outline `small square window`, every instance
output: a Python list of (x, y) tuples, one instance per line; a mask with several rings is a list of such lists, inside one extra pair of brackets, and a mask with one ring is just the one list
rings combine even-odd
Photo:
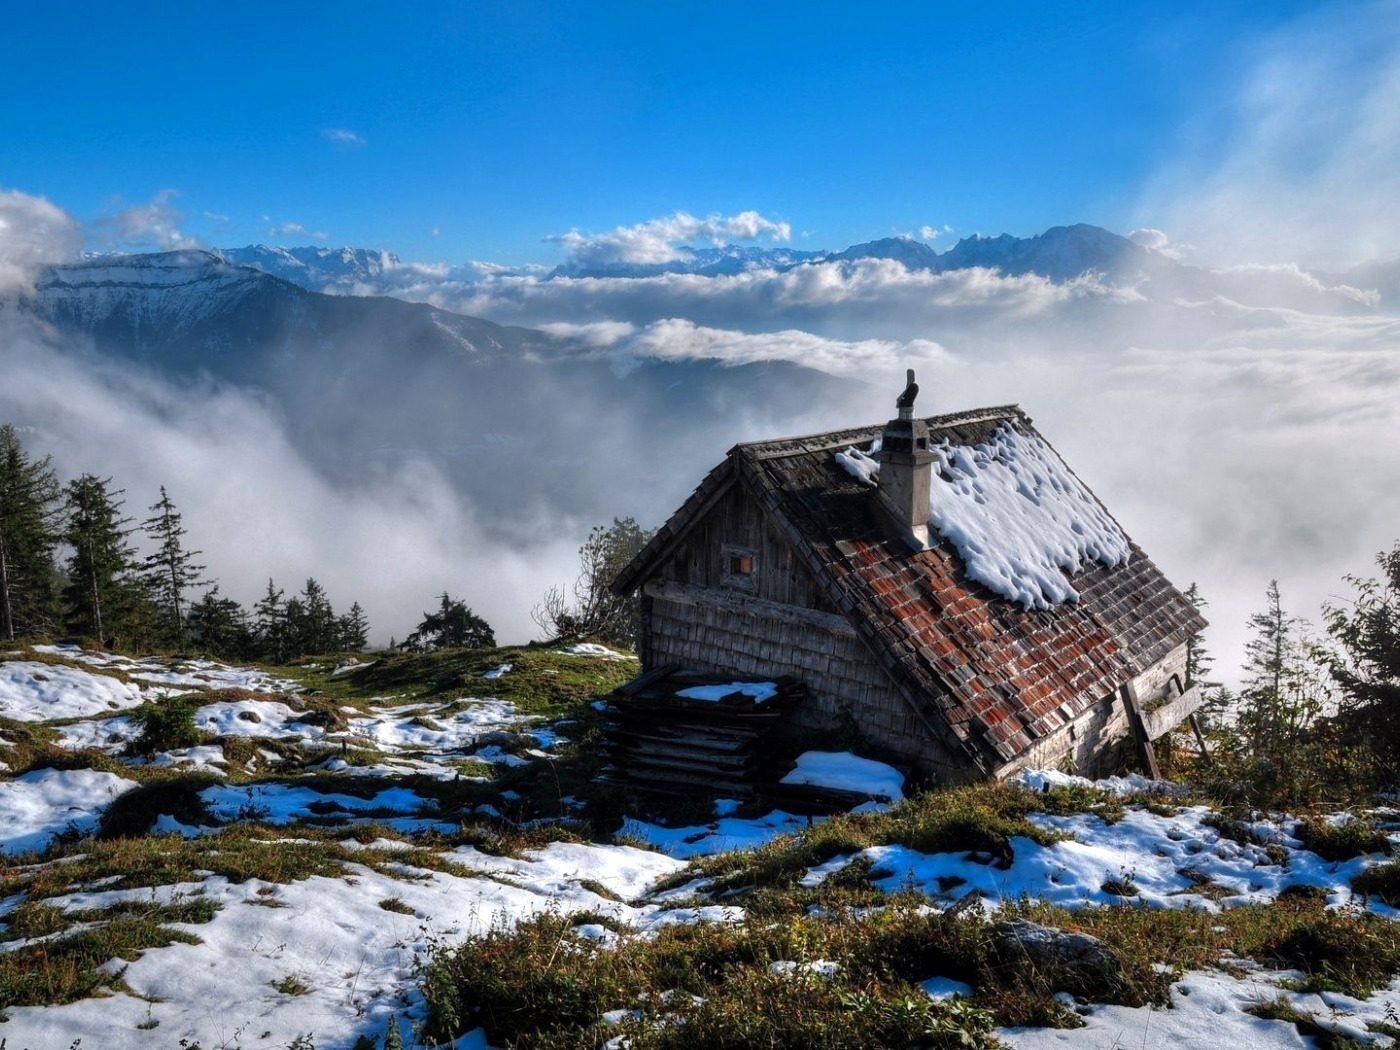
[(722, 547), (723, 576), (721, 582), (722, 586), (753, 592), (757, 590), (757, 578), (759, 563), (757, 552), (751, 549), (727, 544)]

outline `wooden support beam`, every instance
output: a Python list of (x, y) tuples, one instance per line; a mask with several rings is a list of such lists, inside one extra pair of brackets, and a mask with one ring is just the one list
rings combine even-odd
[(1208, 765), (1212, 759), (1207, 742), (1200, 725), (1199, 719), (1196, 713), (1192, 712), (1188, 717), (1189, 722), (1194, 733), (1201, 753), (1202, 758)]
[(1149, 732), (1135, 695), (1129, 685), (1125, 684), (1120, 689), (1120, 695), (1123, 701), (1132, 733), (1138, 745), (1139, 751), (1149, 776), (1154, 779), (1160, 779), (1160, 771)]

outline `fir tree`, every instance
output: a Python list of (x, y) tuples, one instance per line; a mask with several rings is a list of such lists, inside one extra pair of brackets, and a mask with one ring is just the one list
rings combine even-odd
[(284, 663), (289, 656), (287, 622), (283, 591), (275, 587), (273, 580), (269, 577), (266, 594), (255, 603), (253, 629), (255, 634), (259, 658), (276, 663)]
[(1284, 610), (1276, 580), (1271, 582), (1266, 592), (1266, 609), (1250, 617), (1249, 625), (1253, 635), (1246, 647), (1245, 683), (1241, 691), (1238, 723), (1255, 755), (1273, 758), (1285, 753), (1322, 710), (1322, 700), (1309, 670), (1302, 634), (1305, 624)]
[(39, 461), (29, 459), (13, 425), (0, 425), (0, 637), (12, 640), (20, 635), (46, 633), (54, 628), (56, 620), (57, 580), (54, 563), (54, 551), (58, 541), (58, 505), (60, 490), (48, 456)]
[[(1218, 727), (1224, 724), (1229, 710), (1235, 701), (1234, 694), (1220, 682), (1208, 678), (1214, 660), (1205, 645), (1202, 636), (1198, 634), (1187, 640), (1186, 687), (1198, 686), (1203, 694), (1203, 702), (1198, 711), (1198, 716), (1207, 726)], [(1203, 610), (1210, 604), (1200, 593), (1197, 583), (1193, 581), (1184, 595), (1196, 609)]]
[(219, 597), (219, 588), (217, 582), (207, 589), (199, 601), (189, 606), (186, 625), (191, 641), (206, 652), (228, 659), (246, 659), (252, 655), (253, 636), (248, 624), (246, 613), (236, 600)]
[(186, 550), (182, 542), (188, 531), (182, 525), (181, 516), (162, 485), (159, 501), (151, 507), (152, 517), (143, 522), (143, 529), (154, 542), (157, 549), (145, 560), (145, 580), (160, 613), (168, 640), (180, 646), (186, 641), (185, 606), (185, 593), (199, 582), (204, 566), (195, 564), (193, 558), (203, 552)]
[(346, 615), (339, 619), (339, 648), (346, 651), (359, 652), (366, 648), (369, 625), (364, 611), (358, 602), (354, 602)]
[(308, 578), (301, 597), (304, 614), (303, 636), (300, 652), (312, 654), (321, 654), (333, 651), (337, 646), (339, 633), (337, 620), (324, 588), (313, 578)]
[(67, 584), (63, 592), (67, 629), (94, 638), (99, 645), (107, 645), (126, 631), (134, 602), (132, 574), (135, 564), (136, 549), (128, 542), (130, 518), (121, 517), (122, 490), (110, 490), (112, 479), (85, 474), (69, 483), (66, 490), (64, 542), (73, 550), (67, 562)]
[(404, 642), (404, 648), (412, 650), (429, 650), (453, 647), (482, 648), (495, 647), (494, 632), (486, 621), (477, 615), (462, 601), (451, 599), (445, 591), (440, 597), (440, 607), (435, 613), (426, 613), (417, 628)]
[(292, 596), (286, 600), (283, 609), (283, 630), (288, 658), (308, 654), (310, 650), (307, 645), (309, 637), (308, 623), (304, 604), (298, 596)]
[(1360, 736), (1385, 762), (1393, 773), (1400, 760), (1400, 679), (1400, 542), (1389, 552), (1378, 555), (1376, 560), (1383, 573), (1381, 580), (1346, 577), (1358, 594), (1350, 609), (1329, 605), (1324, 607), (1324, 617), (1329, 634), (1343, 649), (1328, 659), (1330, 675), (1341, 692), (1341, 710)]

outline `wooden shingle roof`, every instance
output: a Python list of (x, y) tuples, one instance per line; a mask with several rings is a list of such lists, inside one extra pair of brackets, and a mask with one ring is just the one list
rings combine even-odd
[[(946, 541), (917, 553), (889, 533), (873, 509), (871, 491), (834, 461), (834, 452), (852, 445), (867, 446), (882, 431), (882, 426), (736, 446), (614, 584), (619, 593), (634, 590), (663, 559), (677, 538), (732, 484), (742, 484), (786, 538), (834, 605), (843, 612), (922, 718), (950, 746), (967, 754), (987, 774), (1010, 762), (1136, 674), (1141, 673), (1206, 625), (1199, 613), (1134, 543), (1128, 563), (1110, 569), (1093, 560), (1072, 579), (1080, 600), (1043, 610), (1025, 609), (969, 579), (954, 547)], [(1001, 425), (1038, 437), (1029, 418), (1014, 405), (928, 418), (932, 439), (970, 447), (988, 441)]]

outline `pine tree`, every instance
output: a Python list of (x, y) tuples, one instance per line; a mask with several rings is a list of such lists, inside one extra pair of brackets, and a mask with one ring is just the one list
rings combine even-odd
[(162, 485), (159, 501), (151, 507), (152, 517), (143, 522), (143, 530), (155, 542), (156, 550), (146, 559), (144, 577), (160, 612), (167, 639), (175, 645), (183, 645), (187, 637), (185, 618), (185, 593), (199, 582), (204, 566), (195, 564), (193, 558), (203, 552), (185, 550), (182, 540), (187, 534), (177, 510)]
[(366, 648), (369, 625), (364, 611), (358, 602), (353, 602), (348, 613), (339, 619), (339, 648), (346, 651), (359, 652)]
[(1271, 582), (1266, 592), (1266, 609), (1250, 617), (1249, 623), (1253, 636), (1246, 646), (1245, 683), (1241, 691), (1238, 723), (1255, 756), (1275, 757), (1287, 751), (1322, 710), (1322, 699), (1316, 691), (1317, 684), (1310, 675), (1302, 635), (1305, 623), (1285, 612), (1276, 580)]
[(1350, 609), (1328, 605), (1323, 609), (1327, 630), (1343, 651), (1330, 655), (1329, 673), (1341, 692), (1341, 709), (1362, 740), (1384, 760), (1392, 772), (1400, 765), (1400, 542), (1389, 552), (1382, 552), (1376, 560), (1383, 573), (1381, 581), (1350, 576), (1346, 580), (1358, 591)]
[[(1229, 710), (1235, 701), (1234, 694), (1220, 682), (1208, 678), (1214, 659), (1205, 646), (1203, 637), (1197, 633), (1187, 640), (1186, 687), (1198, 686), (1203, 694), (1203, 704), (1198, 710), (1198, 716), (1205, 725), (1214, 728), (1224, 724)], [(1200, 593), (1197, 583), (1193, 581), (1184, 595), (1196, 609), (1203, 610), (1210, 604)]]
[(256, 638), (258, 658), (280, 664), (285, 662), (289, 655), (284, 592), (276, 587), (273, 580), (269, 577), (266, 594), (254, 604), (254, 617), (253, 630)]
[(0, 425), (0, 636), (13, 641), (18, 635), (47, 633), (56, 625), (57, 589), (54, 554), (58, 541), (58, 505), (60, 490), (48, 456), (36, 461), (27, 456), (14, 426)]
[(445, 591), (440, 597), (440, 607), (436, 613), (426, 613), (417, 628), (403, 643), (404, 648), (419, 651), (453, 647), (490, 648), (496, 645), (494, 633), (490, 625), (461, 601), (452, 599)]
[(302, 653), (321, 654), (330, 652), (338, 646), (338, 623), (330, 602), (323, 587), (313, 578), (308, 578), (302, 596), (302, 601), (305, 617), (304, 635)]
[(294, 596), (287, 599), (283, 607), (283, 631), (287, 653), (289, 657), (308, 654), (312, 651), (309, 646), (309, 626), (304, 604), (299, 597)]
[(246, 659), (252, 655), (253, 639), (245, 611), (236, 600), (219, 597), (219, 588), (216, 582), (207, 589), (199, 601), (189, 607), (186, 622), (188, 633), (192, 642), (206, 652), (228, 659)]
[(126, 633), (133, 603), (131, 575), (135, 567), (136, 550), (128, 541), (130, 519), (121, 516), (123, 490), (110, 490), (112, 479), (85, 474), (69, 483), (66, 490), (64, 542), (73, 550), (67, 562), (67, 584), (63, 592), (67, 630), (88, 636), (104, 646)]

